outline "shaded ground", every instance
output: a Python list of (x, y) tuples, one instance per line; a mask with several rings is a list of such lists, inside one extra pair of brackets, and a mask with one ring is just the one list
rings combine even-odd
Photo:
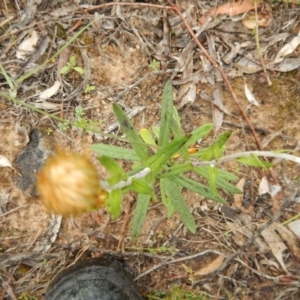
[[(59, 271), (80, 259), (98, 256), (105, 252), (114, 254), (125, 260), (145, 298), (155, 291), (158, 299), (168, 299), (157, 292), (171, 290), (176, 284), (184, 291), (196, 293), (195, 300), (205, 293), (207, 299), (260, 299), (267, 295), (271, 299), (299, 299), (299, 246), (294, 235), (291, 244), (281, 235), (281, 241), (286, 247), (276, 258), (271, 247), (279, 247), (274, 239), (261, 238), (260, 242), (251, 243), (213, 277), (208, 276), (220, 265), (219, 256), (227, 258), (240, 250), (258, 228), (273, 217), (272, 202), (269, 195), (258, 196), (259, 185), (264, 175), (262, 170), (244, 166), (232, 161), (223, 166), (246, 180), (241, 205), (233, 195), (222, 192), (228, 203), (225, 207), (188, 191), (183, 193), (197, 223), (197, 231), (195, 235), (186, 231), (177, 213), (168, 220), (162, 202), (151, 203), (141, 235), (135, 243), (131, 242), (131, 222), (136, 200), (134, 193), (124, 196), (122, 216), (113, 221), (104, 209), (71, 219), (63, 219), (49, 214), (36, 195), (32, 185), (20, 191), (20, 169), (17, 158), (28, 144), (31, 128), (38, 128), (41, 135), (36, 149), (43, 150), (42, 161), (57, 148), (81, 152), (91, 144), (102, 142), (128, 147), (126, 142), (113, 138), (103, 139), (102, 135), (70, 127), (64, 131), (58, 121), (1, 97), (0, 101), (1, 115), (0, 132), (1, 136), (0, 153), (14, 163), (15, 169), (0, 167), (0, 210), (1, 216), (0, 239), (0, 276), (4, 299), (42, 299), (49, 283)], [(258, 148), (226, 86), (212, 67), (204, 70), (203, 52), (196, 50), (190, 52), (192, 60), (180, 55), (191, 39), (184, 28), (179, 34), (171, 21), (177, 15), (168, 10), (168, 18), (164, 17), (163, 10), (153, 7), (133, 7), (129, 5), (118, 9), (114, 6), (94, 9), (104, 17), (87, 30), (68, 48), (69, 52), (54, 59), (42, 71), (19, 83), (17, 97), (28, 104), (65, 119), (78, 121), (77, 106), (84, 108), (84, 118), (97, 122), (97, 130), (121, 134), (109, 130), (115, 121), (111, 104), (118, 101), (129, 113), (136, 113), (133, 122), (138, 129), (159, 125), (162, 89), (174, 70), (184, 68), (173, 78), (174, 94), (184, 130), (187, 134), (199, 126), (212, 121), (215, 109), (210, 100), (200, 95), (203, 91), (211, 98), (218, 81), (222, 82), (223, 102), (227, 112), (217, 135), (229, 130), (233, 131), (225, 155)], [(262, 71), (230, 77), (230, 81), (241, 105), (246, 112), (267, 150), (289, 149), (299, 156), (299, 107), (300, 99), (299, 68), (280, 73), (270, 67), (267, 71), (273, 84), (269, 87)], [(32, 21), (28, 24), (18, 19), (15, 6), (1, 7), (4, 21), (11, 17), (11, 24), (1, 31), (2, 64), (8, 75), (15, 79), (50, 58), (78, 29), (70, 30), (82, 16), (83, 23), (99, 18), (83, 6), (57, 2), (44, 7), (33, 17), (28, 12), (29, 4), (24, 3), (19, 10)], [(277, 223), (283, 222), (300, 213), (300, 207), (296, 197), (299, 168), (295, 163), (276, 160), (274, 170), (278, 183), (284, 192), (280, 197), (281, 203), (290, 201)], [(289, 40), (299, 32), (299, 6), (285, 6), (277, 2), (273, 6), (273, 23), (260, 31), (261, 43), (277, 33), (289, 33)], [(228, 50), (226, 42), (249, 41), (248, 53), (257, 49), (251, 30), (237, 26), (233, 33), (224, 32), (224, 28), (211, 28), (202, 42), (207, 49), (209, 41), (215, 44), (221, 56)], [(34, 30), (48, 37), (47, 50), (33, 62), (25, 63), (15, 59), (16, 46)], [(75, 70), (62, 77), (60, 90), (48, 100), (42, 100), (37, 97), (58, 79), (57, 71), (68, 62), (70, 55), (76, 55), (76, 64), (86, 71), (82, 78)], [(206, 79), (195, 81), (196, 95), (185, 97), (192, 88), (190, 81), (177, 83), (198, 72), (203, 70)], [(188, 19), (194, 27), (207, 4), (200, 1)], [(244, 78), (261, 105), (249, 105), (244, 92)], [(271, 44), (264, 61), (273, 59), (285, 42), (281, 40), (276, 44)], [(188, 1), (178, 1), (181, 11), (188, 10), (193, 3)], [(155, 59), (160, 62), (160, 72), (154, 72), (150, 65)], [(214, 139), (213, 134), (199, 144), (200, 148), (209, 145)], [(105, 172), (97, 163), (96, 156), (91, 153), (92, 160), (105, 178)], [(1, 92), (8, 90), (7, 81), (1, 76)], [(227, 73), (236, 67), (233, 61), (224, 67)], [(90, 93), (82, 93), (87, 84), (96, 88)], [(298, 46), (290, 56), (297, 59), (300, 50)], [(177, 64), (180, 59), (184, 60), (184, 67)], [(166, 21), (170, 28), (166, 31), (163, 26)], [(277, 258), (282, 257), (283, 265)], [(23, 36), (21, 28), (26, 28)], [(217, 37), (215, 42), (209, 37)], [(11, 37), (17, 40), (11, 43)]]

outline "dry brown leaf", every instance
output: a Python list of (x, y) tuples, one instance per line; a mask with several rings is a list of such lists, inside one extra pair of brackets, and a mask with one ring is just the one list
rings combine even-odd
[[(215, 8), (210, 9), (210, 10), (203, 15), (199, 20), (199, 24), (204, 24), (208, 17), (209, 15), (213, 18), (217, 17), (218, 15), (223, 14), (231, 16), (235, 16), (249, 11), (255, 8), (253, 0), (245, 0), (243, 1), (233, 2), (229, 2), (225, 4), (223, 4)], [(257, 1), (257, 6), (258, 6), (264, 1)]]
[[(223, 123), (223, 119), (224, 113), (219, 108), (214, 105), (213, 104), (212, 111), (213, 118), (214, 136), (215, 136), (221, 127)], [(213, 95), (213, 102), (217, 104), (219, 106), (223, 106), (223, 100), (221, 88), (220, 84), (217, 84), (217, 89), (214, 90)]]
[(285, 243), (293, 254), (293, 255), (299, 259), (300, 259), (300, 246), (299, 248), (297, 237), (288, 229), (281, 224), (279, 223), (273, 223), (273, 227), (280, 236)]
[(259, 185), (258, 192), (259, 195), (268, 194), (273, 198), (282, 190), (280, 185), (274, 185), (270, 184), (267, 178), (267, 177), (264, 176), (261, 180)]
[(242, 20), (242, 24), (248, 29), (253, 29), (260, 26), (262, 27), (266, 27), (270, 25), (272, 21), (272, 16), (271, 7), (268, 3), (264, 3), (263, 10), (260, 10), (258, 14), (257, 12), (257, 16), (255, 11), (250, 11), (250, 12), (246, 14), (245, 18)]
[(283, 269), (284, 271), (288, 273), (288, 271), (283, 260), (283, 253), (288, 249), (286, 245), (283, 242), (280, 236), (277, 232), (276, 233), (277, 229), (276, 223), (273, 223), (267, 228), (261, 232), (261, 234), (271, 249), (272, 252), (275, 257)]
[(16, 52), (16, 57), (20, 59), (25, 60), (35, 49), (37, 45), (39, 38), (38, 32), (34, 30), (31, 32), (31, 36), (27, 39), (26, 39), (18, 46), (18, 50)]
[(289, 229), (290, 230), (298, 237), (299, 240), (300, 238), (300, 219), (296, 220), (288, 224), (287, 226)]
[(299, 45), (300, 43), (300, 31), (299, 31), (297, 36), (296, 36), (289, 42), (282, 47), (277, 54), (274, 60), (274, 64), (276, 64), (282, 61), (284, 58), (285, 57), (294, 52)]
[(248, 101), (252, 104), (256, 106), (260, 106), (259, 102), (256, 100), (254, 95), (250, 89), (249, 88), (246, 82), (244, 84), (244, 89), (245, 95)]
[[(238, 208), (243, 212), (248, 214), (252, 214), (253, 212), (253, 206), (251, 205), (250, 204), (247, 208), (243, 203), (244, 197), (244, 193), (242, 194), (234, 194), (234, 202), (237, 208)], [(244, 188), (246, 180), (244, 177), (240, 179), (240, 180), (236, 185), (236, 187), (240, 190), (244, 192)]]
[(40, 93), (39, 99), (41, 100), (45, 100), (52, 97), (52, 96), (56, 94), (59, 89), (61, 85), (60, 81), (56, 80), (53, 85), (49, 88)]
[(225, 257), (222, 255), (220, 255), (210, 263), (204, 267), (200, 269), (197, 271), (195, 271), (193, 275), (196, 276), (206, 275), (211, 273), (213, 272), (221, 266), (223, 262)]

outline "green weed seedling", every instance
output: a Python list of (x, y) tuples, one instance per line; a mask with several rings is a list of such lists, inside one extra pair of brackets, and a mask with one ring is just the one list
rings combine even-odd
[[(73, 123), (72, 121), (72, 129), (77, 129), (79, 128), (88, 132), (91, 132), (96, 131), (101, 124), (101, 121), (96, 122), (90, 119), (84, 117), (85, 115), (85, 113), (82, 107), (81, 106), (77, 106), (75, 109), (75, 118)], [(69, 127), (71, 124), (71, 123), (67, 121), (65, 122), (59, 122), (58, 124), (58, 128), (62, 131), (66, 131)]]
[(158, 72), (160, 68), (160, 64), (157, 60), (156, 62), (156, 59), (153, 59), (151, 63), (150, 62), (149, 66), (154, 72)]
[(73, 70), (82, 75), (84, 74), (84, 70), (80, 67), (76, 66), (76, 56), (72, 55), (70, 58), (68, 63), (66, 64), (68, 65), (63, 66), (60, 71), (60, 74), (65, 75), (66, 75)]
[(85, 94), (90, 93), (96, 89), (96, 87), (92, 85), (91, 87), (88, 83), (84, 90), (84, 92)]
[[(173, 96), (172, 85), (169, 81), (164, 88), (161, 107), (161, 119), (159, 127), (153, 127), (151, 132), (147, 129), (143, 129), (138, 133), (130, 120), (119, 105), (114, 104), (113, 108), (121, 128), (133, 149), (124, 149), (116, 146), (100, 144), (91, 145), (92, 150), (100, 156), (100, 163), (109, 171), (110, 175), (104, 188), (111, 192), (108, 201), (108, 209), (113, 217), (117, 217), (121, 211), (122, 195), (130, 190), (138, 193), (137, 202), (133, 218), (132, 235), (133, 240), (137, 239), (145, 220), (150, 200), (159, 198), (166, 207), (168, 212), (168, 217), (172, 216), (174, 212), (178, 213), (187, 229), (192, 233), (196, 233), (196, 224), (189, 207), (182, 194), (182, 188), (187, 189), (220, 203), (226, 203), (217, 190), (221, 189), (233, 193), (242, 193), (230, 181), (238, 180), (236, 176), (228, 172), (221, 170), (214, 165), (194, 166), (192, 160), (217, 160), (222, 156), (225, 149), (225, 144), (231, 134), (227, 132), (222, 135), (209, 147), (200, 150), (193, 154), (189, 149), (194, 143), (208, 135), (213, 128), (213, 124), (205, 124), (187, 135), (182, 132), (179, 116), (173, 104)], [(114, 159), (121, 159), (131, 162), (133, 171), (125, 172)], [(194, 172), (208, 181), (206, 185), (191, 179), (189, 173)], [(159, 183), (160, 195), (155, 195), (153, 186)], [(145, 170), (144, 178), (135, 177)]]

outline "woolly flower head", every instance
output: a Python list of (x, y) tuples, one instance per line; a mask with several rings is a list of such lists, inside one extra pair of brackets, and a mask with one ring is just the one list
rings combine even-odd
[(68, 216), (77, 215), (86, 211), (101, 207), (104, 205), (108, 195), (106, 191), (101, 188), (97, 171), (91, 162), (86, 156), (75, 153), (67, 154), (59, 150), (56, 155), (48, 159), (48, 160), (37, 176), (37, 186), (40, 197), (47, 209), (52, 212), (64, 216)]

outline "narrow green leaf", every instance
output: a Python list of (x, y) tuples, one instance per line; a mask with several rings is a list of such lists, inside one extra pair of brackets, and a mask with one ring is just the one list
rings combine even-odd
[(173, 156), (186, 142), (189, 138), (189, 136), (184, 136), (180, 138), (175, 140), (174, 140), (161, 149), (144, 163), (144, 165), (150, 168), (152, 174), (156, 174), (161, 168), (161, 166)]
[[(190, 155), (188, 152), (188, 148), (192, 145), (199, 141), (202, 137), (206, 136), (212, 129), (213, 128), (213, 124), (208, 123), (210, 124), (205, 124), (192, 131), (191, 136), (191, 137), (184, 147), (181, 149), (180, 154), (185, 158), (183, 159), (188, 160), (190, 156)], [(211, 152), (209, 149), (208, 154), (210, 156), (211, 156)], [(200, 151), (198, 154), (199, 155)]]
[(232, 132), (230, 131), (228, 131), (219, 136), (217, 142), (216, 140), (217, 144), (218, 142), (219, 148), (223, 147), (228, 140), (231, 135)]
[(150, 145), (154, 146), (150, 148), (153, 150), (151, 151), (156, 152), (157, 148), (157, 147), (156, 143), (152, 135), (148, 129), (142, 128), (144, 129), (141, 129), (139, 133), (144, 142), (149, 145)]
[(240, 178), (238, 177), (234, 174), (224, 170), (220, 169), (219, 170), (219, 176), (225, 180), (232, 181), (236, 181)]
[(165, 179), (163, 177), (160, 181), (160, 187), (162, 202), (164, 204), (167, 209), (167, 215), (169, 219), (174, 213), (175, 211), (175, 209), (174, 205), (170, 198), (167, 194), (166, 189)]
[(117, 162), (116, 162), (111, 158), (107, 156), (102, 156), (98, 158), (100, 162), (109, 172), (111, 176), (108, 179), (108, 181), (112, 186), (121, 180), (126, 180), (127, 178), (126, 172), (121, 168)]
[(90, 146), (92, 150), (99, 155), (106, 155), (113, 158), (127, 160), (136, 161), (140, 161), (139, 157), (134, 150), (119, 147), (111, 145), (101, 144), (94, 144)]
[(84, 70), (80, 67), (74, 67), (73, 69), (81, 75), (85, 74), (84, 73)]
[(188, 147), (196, 143), (197, 142), (205, 136), (209, 134), (209, 133), (212, 129), (213, 128), (213, 124), (209, 123), (207, 124), (205, 124), (197, 128), (191, 132), (191, 137), (189, 141), (187, 142), (186, 147)]
[(177, 111), (175, 106), (173, 104), (173, 110), (172, 115), (169, 121), (171, 127), (170, 127), (172, 134), (173, 132), (174, 138), (178, 138), (184, 135), (182, 132), (180, 121), (180, 119)]
[(60, 70), (60, 74), (65, 75), (70, 71), (70, 67), (66, 65), (67, 66), (62, 67)]
[(211, 146), (212, 155), (214, 155), (211, 157), (217, 160), (221, 158), (222, 156), (222, 150), (218, 142), (214, 143)]
[(108, 200), (108, 210), (112, 217), (114, 219), (118, 217), (121, 211), (122, 197), (122, 193), (120, 189), (117, 189), (110, 192)]
[(168, 81), (165, 86), (163, 91), (161, 107), (160, 131), (158, 143), (158, 146), (163, 146), (167, 144), (170, 137), (170, 119), (172, 115), (173, 109), (173, 94), (172, 85), (171, 81)]
[(244, 193), (235, 186), (223, 178), (220, 178), (220, 176), (217, 180), (217, 185), (222, 189), (231, 193), (238, 194), (242, 194)]
[(172, 202), (174, 206), (176, 211), (177, 211), (181, 218), (181, 219), (186, 227), (191, 233), (195, 233), (196, 231), (196, 224), (192, 214), (189, 207), (183, 197), (182, 198), (181, 190), (178, 184), (175, 183), (166, 178), (164, 179), (165, 183), (165, 192)]
[(74, 55), (72, 55), (69, 60), (69, 62), (72, 68), (73, 67), (76, 65), (76, 56)]
[[(239, 178), (235, 175), (227, 171), (225, 171), (221, 169), (219, 169), (219, 178), (221, 178), (228, 181), (237, 181)], [(207, 180), (208, 168), (209, 166), (205, 165), (207, 166), (202, 166), (194, 167), (194, 171), (198, 174), (206, 178)]]
[(113, 109), (117, 118), (122, 129), (132, 146), (135, 151), (138, 155), (142, 161), (147, 160), (149, 156), (147, 147), (139, 135), (136, 131), (130, 119), (129, 118), (119, 105), (114, 103), (113, 105)]
[(215, 196), (219, 196), (217, 189), (217, 184), (218, 170), (215, 166), (211, 165), (209, 165), (208, 170), (208, 182), (211, 190)]
[(149, 203), (151, 197), (148, 195), (142, 194), (138, 194), (138, 197), (133, 219), (132, 228), (132, 240), (135, 241), (139, 235), (142, 229), (143, 225), (145, 221)]
[(193, 167), (190, 161), (185, 163), (180, 164), (170, 167), (165, 166), (163, 170), (159, 176), (159, 178), (165, 178), (167, 177), (176, 175), (185, 173), (186, 172), (190, 171), (194, 168)]
[(251, 155), (251, 157), (247, 156), (248, 157), (240, 157), (235, 160), (246, 165), (252, 166), (255, 167), (259, 167), (264, 169), (267, 170), (267, 168), (271, 167), (274, 165), (271, 163), (260, 160), (256, 155)]
[(154, 135), (157, 139), (159, 138), (159, 134), (160, 130), (159, 126), (152, 126), (151, 128)]
[(207, 198), (217, 202), (224, 203), (222, 204), (226, 203), (224, 199), (219, 196), (214, 195), (212, 191), (207, 187), (200, 183), (186, 177), (182, 175), (178, 175), (180, 176), (173, 176), (169, 178), (168, 179), (175, 182), (181, 186), (186, 188), (199, 194)]
[(181, 129), (181, 124), (179, 115), (177, 110), (175, 106), (173, 104), (173, 111), (172, 116), (174, 120), (178, 127), (179, 126)]
[(152, 199), (155, 200), (157, 200), (156, 199), (152, 186), (148, 184), (148, 183), (143, 180), (138, 179), (134, 178), (132, 180), (131, 189), (135, 192), (141, 194), (145, 194), (151, 196)]
[[(234, 180), (234, 181), (238, 180), (238, 176), (237, 178), (235, 175), (225, 171), (218, 169), (218, 171), (217, 186), (231, 193), (239, 194), (242, 193), (239, 189), (236, 188), (233, 184), (229, 183), (229, 180)], [(199, 167), (194, 167), (193, 169), (195, 172), (196, 173), (205, 178), (208, 180), (209, 177), (208, 172), (208, 167), (210, 166), (201, 166)]]

